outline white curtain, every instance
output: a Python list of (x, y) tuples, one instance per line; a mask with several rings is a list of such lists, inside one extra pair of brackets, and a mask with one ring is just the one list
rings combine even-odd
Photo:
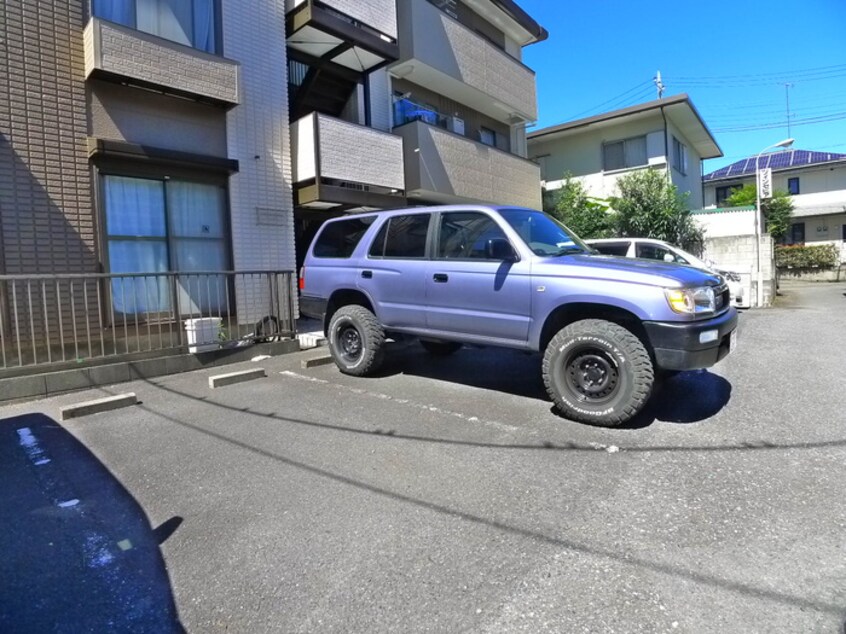
[(186, 45), (192, 46), (192, 9), (191, 0), (136, 0), (137, 10), (137, 29)]
[[(225, 193), (223, 187), (198, 183), (172, 181), (167, 184), (167, 197), (173, 248), (172, 254), (174, 270), (186, 273), (200, 271), (222, 271), (228, 269), (228, 256), (226, 251), (225, 214)], [(179, 305), (181, 314), (225, 314), (226, 276), (194, 276), (186, 275), (179, 278)]]

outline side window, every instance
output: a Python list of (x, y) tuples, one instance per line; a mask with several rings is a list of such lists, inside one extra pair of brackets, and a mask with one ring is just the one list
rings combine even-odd
[(507, 239), (506, 235), (498, 225), (488, 216), (482, 213), (474, 212), (452, 212), (441, 214), (437, 257), (444, 259), (486, 259), (486, 246), (488, 240), (496, 238)]
[(375, 220), (374, 216), (358, 218), (351, 218), (341, 221), (329, 223), (323, 229), (318, 237), (313, 250), (314, 257), (321, 258), (350, 258), (367, 229)]
[[(666, 248), (657, 245), (647, 244), (637, 244), (636, 249), (636, 256), (639, 258), (663, 261), (669, 261), (673, 262), (686, 263), (685, 261), (679, 258)], [(671, 256), (668, 258), (665, 256)]]
[(788, 178), (788, 191), (790, 195), (800, 195), (800, 182), (799, 177)]
[(590, 246), (601, 254), (608, 255), (625, 257), (628, 253), (630, 243), (626, 242), (616, 242), (612, 243), (607, 243), (591, 244)]
[(381, 228), (371, 248), (369, 255), (373, 257), (396, 258), (425, 258), (427, 235), (431, 214), (414, 214), (391, 217)]

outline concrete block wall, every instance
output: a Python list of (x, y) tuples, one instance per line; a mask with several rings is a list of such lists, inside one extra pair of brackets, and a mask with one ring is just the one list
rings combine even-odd
[(395, 39), (397, 38), (397, 13), (395, 0), (324, 0), (326, 5), (367, 25)]
[[(741, 273), (744, 279), (747, 275), (751, 276), (753, 304), (757, 294), (757, 265), (754, 235), (741, 235), (739, 236), (706, 237), (703, 258), (712, 260), (722, 267)], [(761, 239), (760, 254), (763, 275), (764, 307), (772, 304), (776, 288), (774, 250), (774, 240), (768, 235), (764, 235)]]
[(86, 77), (97, 71), (114, 74), (230, 103), (239, 103), (238, 78), (239, 67), (237, 63), (130, 28), (92, 17), (85, 31), (85, 47)]
[[(283, 3), (271, 1), (228, 0), (221, 5), (226, 56), (240, 61), (240, 92), (242, 103), (227, 113), (227, 138), (229, 157), (239, 161), (241, 171), (231, 176), (229, 188), (234, 265), (237, 270), (263, 269), (294, 270), (296, 261), (294, 248), (293, 217), (292, 170), (288, 116), (287, 74), (285, 30), (285, 7)], [(265, 284), (245, 284), (236, 289), (240, 323), (250, 323), (262, 318), (268, 292)]]

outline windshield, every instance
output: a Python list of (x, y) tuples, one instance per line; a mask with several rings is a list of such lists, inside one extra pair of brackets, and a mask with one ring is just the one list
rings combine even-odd
[(550, 216), (542, 212), (528, 209), (501, 209), (500, 214), (519, 235), (534, 254), (541, 256), (558, 256), (576, 253), (592, 253), (591, 248), (583, 243), (579, 238), (562, 224)]

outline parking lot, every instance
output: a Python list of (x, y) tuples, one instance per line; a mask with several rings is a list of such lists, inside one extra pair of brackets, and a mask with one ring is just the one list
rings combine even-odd
[[(300, 362), (323, 352), (304, 352), (261, 361), (268, 378), (212, 391), (207, 384), (208, 372), (197, 372), (0, 408), (0, 501), (3, 595), (0, 631), (55, 631), (338, 632), (841, 632), (846, 615), (846, 284), (785, 285), (777, 308), (742, 313), (738, 351), (710, 371), (686, 372), (666, 382), (645, 412), (624, 429), (591, 428), (555, 416), (541, 382), (539, 356), (467, 347), (448, 359), (430, 357), (416, 345), (396, 344), (379, 378), (361, 379), (341, 375), (332, 365), (303, 369)], [(136, 391), (140, 405), (59, 424), (59, 407), (103, 394)]]

